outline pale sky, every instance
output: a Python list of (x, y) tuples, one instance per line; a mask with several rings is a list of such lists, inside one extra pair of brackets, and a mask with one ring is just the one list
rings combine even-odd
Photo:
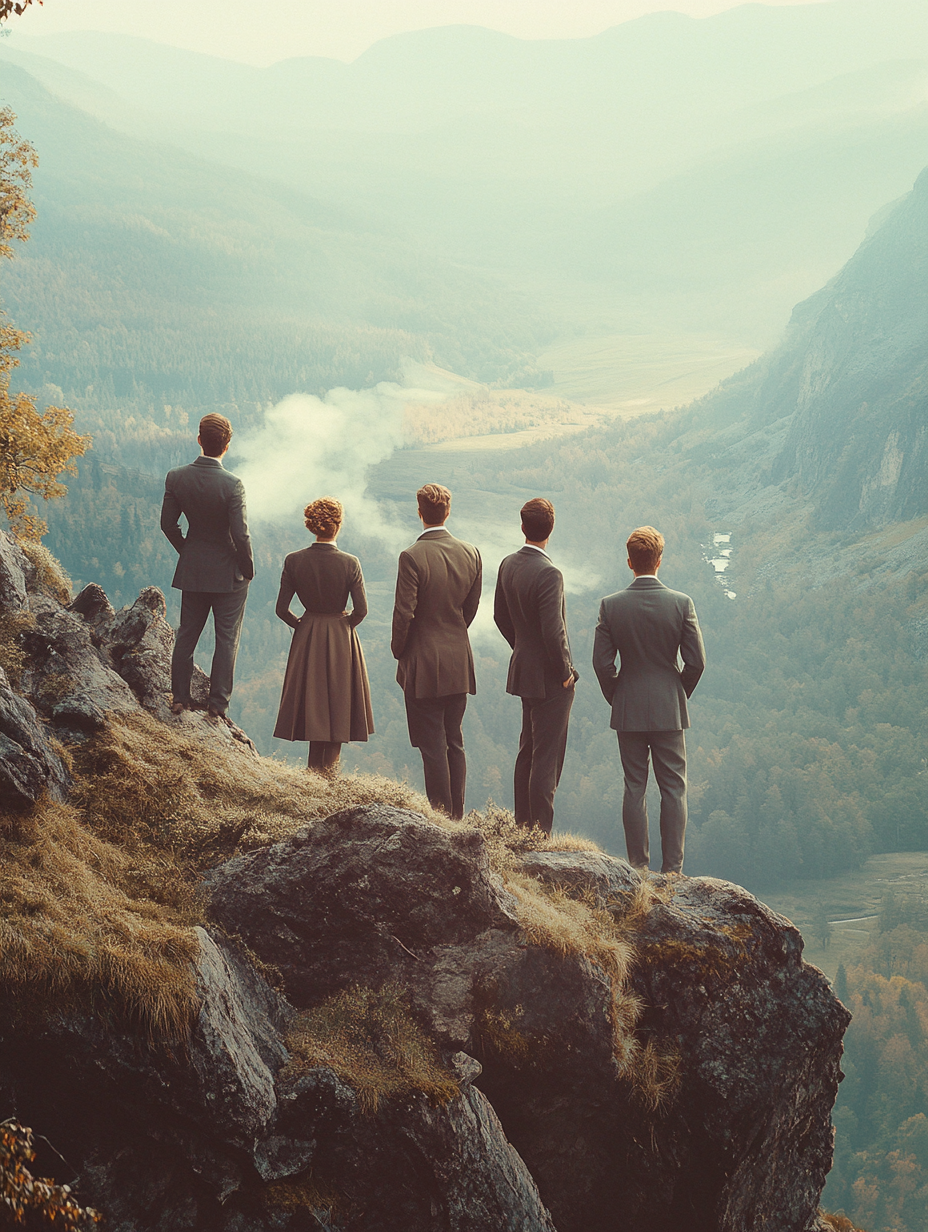
[[(585, 38), (645, 13), (672, 9), (698, 18), (735, 7), (730, 0), (47, 0), (41, 9), (35, 2), (23, 17), (9, 19), (10, 30), (31, 36), (77, 30), (93, 30), (135, 35), (168, 44), (261, 66), (294, 56), (318, 55), (351, 61), (377, 40), (404, 31), (453, 24), (484, 26), (523, 38)], [(809, 0), (766, 0), (767, 4), (801, 3)]]

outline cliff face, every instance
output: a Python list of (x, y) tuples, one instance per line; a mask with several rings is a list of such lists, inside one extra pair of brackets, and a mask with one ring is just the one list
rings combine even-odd
[(923, 516), (928, 510), (928, 490), (923, 482), (928, 456), (928, 376), (925, 359), (925, 339), (928, 334), (928, 168), (919, 177), (911, 193), (886, 211), (879, 224), (833, 281), (795, 308), (782, 344), (708, 398), (705, 405), (710, 418), (714, 409), (746, 414), (748, 425), (788, 424), (784, 442), (769, 464), (767, 482), (796, 481), (801, 492), (816, 501), (820, 527), (860, 532)]
[[(198, 920), (156, 957), (180, 970), (194, 994), (187, 1030), (170, 1038), (142, 1027), (103, 986), (87, 1004), (56, 996), (53, 983), (37, 1005), (26, 968), (18, 982), (0, 964), (0, 1112), (33, 1125), (65, 1157), (80, 1200), (102, 1209), (117, 1232), (335, 1229), (341, 1232), (554, 1232), (745, 1232), (812, 1232), (831, 1155), (831, 1116), (847, 1014), (818, 970), (803, 963), (799, 931), (738, 887), (708, 879), (641, 877), (626, 864), (594, 851), (560, 851), (513, 840), (505, 849), (486, 823), (458, 825), (375, 802), (290, 825), (281, 838), (215, 861), (202, 883)], [(19, 911), (42, 911), (20, 884), (50, 844), (50, 821), (68, 807), (97, 874), (127, 857), (91, 842), (95, 819), (79, 767), (122, 714), (156, 716), (145, 730), (170, 739), (180, 721), (164, 714), (170, 637), (156, 591), (117, 614), (94, 587), (66, 606), (48, 590), (37, 566), (0, 535), (0, 617), (19, 630), (18, 690), (6, 683), (0, 698), (0, 897), (4, 946), (16, 943)], [(242, 735), (188, 715), (188, 738), (242, 775), (258, 761)], [(160, 909), (136, 890), (139, 919)]]

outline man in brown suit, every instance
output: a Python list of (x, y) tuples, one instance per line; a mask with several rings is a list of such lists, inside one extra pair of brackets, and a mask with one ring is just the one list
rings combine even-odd
[(554, 798), (564, 762), (569, 718), (578, 674), (572, 665), (567, 634), (563, 576), (544, 551), (555, 524), (554, 506), (543, 497), (525, 503), (520, 513), (526, 545), (500, 563), (494, 606), (495, 622), (512, 649), (506, 691), (522, 699), (523, 722), (514, 774), (514, 803), (516, 823), (527, 828), (537, 825), (550, 835), (554, 816)]
[[(661, 796), (660, 823), (663, 873), (682, 872), (686, 818), (686, 756), (684, 731), (689, 725), (687, 702), (705, 668), (705, 652), (693, 602), (687, 595), (669, 589), (657, 579), (665, 540), (653, 527), (647, 526), (634, 530), (627, 541), (628, 563), (636, 578), (626, 589), (603, 599), (594, 638), (593, 665), (603, 693), (612, 708), (611, 727), (617, 731), (624, 776), (623, 822), (629, 863), (642, 871), (649, 867), (648, 818), (645, 795), (651, 757)], [(615, 660), (618, 654), (621, 668), (616, 673)]]
[(467, 631), (477, 611), (481, 593), (482, 565), (478, 549), (452, 536), (444, 526), (450, 513), (451, 493), (439, 484), (427, 484), (417, 492), (418, 512), (425, 528), (414, 544), (400, 554), (393, 618), (391, 650), (398, 663), (397, 680), (404, 692), (410, 741), (422, 755), (426, 792), (431, 805), (458, 820), (464, 815), (466, 764), (461, 726), (468, 695), (476, 692), (473, 658)]

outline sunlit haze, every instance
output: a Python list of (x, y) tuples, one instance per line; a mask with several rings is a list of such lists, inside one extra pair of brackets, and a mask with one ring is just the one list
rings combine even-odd
[[(736, 7), (721, 0), (575, 0), (569, 5), (560, 0), (367, 0), (345, 4), (342, 0), (266, 0), (260, 6), (240, 0), (198, 0), (194, 5), (178, 0), (51, 0), (42, 7), (35, 6), (10, 24), (15, 31), (36, 36), (76, 30), (92, 30), (143, 37), (174, 46), (261, 66), (294, 56), (321, 56), (351, 61), (378, 40), (400, 32), (456, 24), (480, 25), (521, 38), (562, 39), (589, 37), (643, 14), (671, 9), (698, 18)], [(798, 3), (803, 0), (768, 0), (773, 5)]]

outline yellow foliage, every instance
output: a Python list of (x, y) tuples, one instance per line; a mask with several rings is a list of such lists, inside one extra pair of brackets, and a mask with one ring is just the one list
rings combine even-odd
[(36, 1156), (32, 1147), (33, 1131), (12, 1119), (0, 1123), (0, 1208), (15, 1225), (34, 1226), (34, 1218), (59, 1228), (64, 1232), (82, 1232), (101, 1222), (102, 1216), (92, 1208), (83, 1208), (72, 1198), (69, 1186), (62, 1186), (49, 1179), (34, 1177), (30, 1167)]
[[(16, 118), (11, 108), (3, 106), (0, 110), (0, 256), (12, 258), (13, 251), (8, 241), (14, 238), (24, 242), (29, 236), (28, 228), (35, 216), (35, 208), (27, 196), (32, 182), (31, 172), (39, 163), (33, 146), (19, 136), (14, 127)], [(8, 15), (11, 7), (10, 0), (0, 0), (0, 20)], [(22, 12), (23, 5), (15, 4), (15, 11)]]

